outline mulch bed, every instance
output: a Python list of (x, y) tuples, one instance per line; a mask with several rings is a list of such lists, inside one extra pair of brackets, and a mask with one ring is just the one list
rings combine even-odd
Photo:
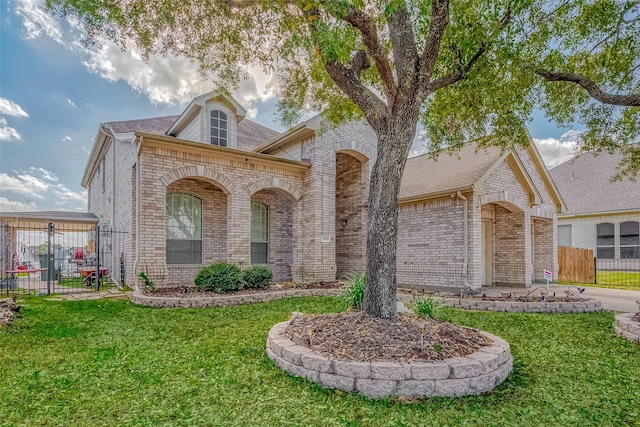
[(640, 322), (640, 312), (637, 313), (630, 319), (635, 322)]
[(336, 281), (334, 282), (318, 282), (299, 284), (288, 283), (271, 285), (264, 289), (243, 289), (235, 291), (223, 293), (218, 293), (211, 291), (201, 291), (197, 288), (193, 286), (172, 287), (160, 288), (153, 292), (144, 289), (143, 294), (160, 297), (180, 297), (184, 298), (207, 297), (256, 294), (279, 292), (300, 289), (334, 289), (339, 288), (343, 285)]
[[(397, 319), (382, 319), (351, 311), (346, 313), (311, 316), (307, 315), (294, 317), (284, 334), (297, 344), (305, 346), (326, 357), (339, 360), (365, 362), (376, 361), (380, 362), (439, 361), (454, 357), (465, 356), (475, 352), (483, 346), (490, 345), (491, 341), (476, 330), (435, 319), (424, 320), (412, 315), (401, 313)], [(420, 345), (420, 336), (418, 326), (423, 321), (426, 325), (424, 336), (424, 351)], [(309, 337), (309, 329), (313, 333)]]
[(589, 298), (580, 298), (565, 290), (565, 296), (551, 295), (544, 300), (540, 294), (533, 294), (528, 296), (512, 294), (508, 296), (488, 295), (484, 294), (480, 295), (463, 295), (461, 298), (459, 295), (439, 293), (427, 293), (419, 291), (403, 291), (402, 293), (410, 295), (414, 297), (422, 297), (427, 296), (449, 298), (460, 298), (469, 300), (486, 301), (497, 301), (520, 302), (539, 302), (543, 301), (550, 302), (578, 302), (587, 300)]

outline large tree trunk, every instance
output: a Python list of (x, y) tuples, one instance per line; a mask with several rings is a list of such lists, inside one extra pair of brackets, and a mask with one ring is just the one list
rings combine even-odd
[(393, 318), (397, 316), (396, 293), (396, 258), (398, 211), (398, 199), (401, 180), (409, 152), (415, 133), (417, 118), (417, 110), (408, 114), (395, 114), (399, 119), (392, 118), (386, 131), (378, 131), (378, 157), (373, 167), (370, 184), (368, 216), (366, 284), (363, 306), (363, 310), (370, 315), (383, 318)]

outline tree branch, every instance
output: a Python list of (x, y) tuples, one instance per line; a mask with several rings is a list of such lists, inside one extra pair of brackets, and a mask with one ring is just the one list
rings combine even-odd
[(538, 69), (534, 72), (549, 82), (562, 81), (575, 83), (584, 88), (591, 97), (605, 104), (618, 106), (635, 107), (640, 106), (640, 94), (617, 95), (605, 92), (593, 81), (579, 74), (571, 73), (556, 73), (550, 72), (544, 69)]
[(362, 71), (367, 69), (371, 67), (371, 65), (366, 53), (364, 50), (358, 50), (351, 58), (350, 63), (350, 67), (353, 72), (359, 80), (362, 72)]
[(391, 103), (396, 95), (396, 90), (395, 81), (390, 63), (386, 51), (379, 40), (376, 25), (372, 18), (363, 12), (351, 7), (348, 13), (344, 16), (340, 18), (350, 24), (360, 32), (368, 54), (373, 58), (377, 70), (382, 82), (388, 102)]
[(389, 18), (388, 25), (398, 84), (398, 90), (412, 90), (413, 86), (414, 80), (418, 73), (419, 58), (416, 46), (415, 36), (408, 12), (403, 2), (396, 2), (397, 9), (392, 12)]
[(420, 71), (421, 86), (430, 80), (436, 63), (441, 43), (447, 26), (449, 22), (449, 0), (442, 1), (434, 0), (432, 3), (431, 18), (431, 22), (427, 38), (420, 60)]
[(384, 122), (388, 120), (388, 110), (386, 105), (369, 89), (358, 79), (354, 70), (346, 67), (341, 63), (335, 60), (332, 60), (325, 64), (325, 68), (329, 75), (336, 84), (361, 110), (365, 115), (370, 124), (378, 131)]

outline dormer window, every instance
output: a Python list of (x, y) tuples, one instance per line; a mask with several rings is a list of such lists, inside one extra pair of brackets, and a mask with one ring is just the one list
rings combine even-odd
[(218, 110), (211, 111), (210, 126), (210, 140), (211, 144), (223, 147), (227, 147), (228, 143), (228, 127), (227, 114), (222, 111)]

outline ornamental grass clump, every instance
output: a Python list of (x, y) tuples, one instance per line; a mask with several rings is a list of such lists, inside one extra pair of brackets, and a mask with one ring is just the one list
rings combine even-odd
[(438, 301), (431, 297), (426, 297), (422, 298), (415, 298), (413, 302), (414, 311), (416, 315), (422, 318), (436, 318), (441, 305)]
[(242, 272), (242, 278), (244, 282), (244, 287), (251, 289), (263, 289), (267, 287), (270, 283), (273, 277), (272, 271), (268, 267), (262, 266), (254, 266)]
[(195, 282), (195, 286), (201, 291), (213, 291), (217, 293), (221, 293), (235, 291), (243, 288), (243, 283), (241, 270), (237, 266), (224, 262), (220, 262), (204, 268), (196, 275)]
[(364, 274), (350, 273), (346, 275), (347, 283), (343, 293), (343, 298), (347, 301), (348, 307), (354, 310), (359, 310), (362, 306), (364, 298), (364, 293), (366, 280)]

